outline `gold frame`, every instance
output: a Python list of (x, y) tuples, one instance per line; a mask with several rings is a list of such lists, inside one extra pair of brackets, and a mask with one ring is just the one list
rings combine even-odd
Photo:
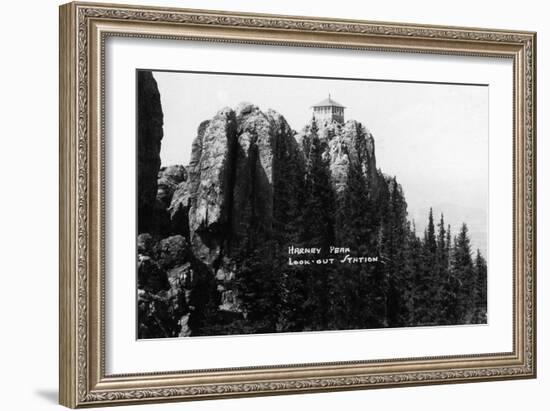
[[(181, 9), (173, 9), (85, 3), (70, 3), (60, 7), (60, 401), (68, 408), (177, 400), (192, 400), (261, 395), (480, 381), (536, 377), (536, 291), (535, 287), (536, 253), (536, 148), (535, 136), (536, 33), (527, 32), (373, 22)], [(492, 56), (514, 59), (514, 119), (514, 348), (512, 352), (478, 355), (299, 365), (127, 375), (105, 375), (104, 365), (103, 268), (104, 255), (103, 84), (104, 41), (109, 36), (127, 36), (149, 38), (191, 39), (283, 45), (293, 45), (461, 55)]]

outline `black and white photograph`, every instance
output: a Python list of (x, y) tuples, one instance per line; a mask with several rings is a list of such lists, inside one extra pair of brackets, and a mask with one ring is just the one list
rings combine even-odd
[(489, 91), (486, 84), (441, 83), (359, 78), (329, 78), (266, 74), (201, 72), (140, 69), (136, 71), (136, 213), (136, 281), (137, 339), (145, 339), (278, 333), (320, 332), (408, 327), (487, 325), (488, 194), (488, 121)]

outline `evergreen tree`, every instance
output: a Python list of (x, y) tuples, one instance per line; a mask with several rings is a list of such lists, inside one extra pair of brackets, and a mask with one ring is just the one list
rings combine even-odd
[(262, 245), (258, 245), (256, 249), (248, 254), (246, 258), (238, 262), (239, 270), (239, 275), (237, 279), (237, 289), (241, 303), (241, 307), (246, 314), (246, 319), (249, 327), (255, 330), (254, 332), (276, 332), (279, 314), (278, 309), (280, 306), (279, 277), (274, 275), (275, 267), (272, 252), (274, 244), (270, 240)]
[(445, 243), (446, 250), (446, 254), (448, 257), (447, 271), (450, 271), (450, 265), (451, 259), (450, 261), (451, 253), (451, 249), (452, 245), (451, 238), (452, 237), (451, 232), (451, 228), (450, 223), (448, 226), (447, 224), (446, 239), (446, 245)]
[(487, 264), (479, 249), (478, 248), (474, 264), (475, 270), (475, 308), (474, 323), (487, 323)]
[(417, 318), (419, 325), (430, 325), (434, 324), (437, 313), (434, 309), (437, 303), (437, 242), (435, 232), (435, 227), (433, 217), (433, 210), (430, 208), (427, 227), (424, 233), (421, 256), (422, 261), (421, 274), (421, 278), (418, 279), (419, 283), (417, 289), (416, 304)]
[(431, 259), (430, 263), (435, 263), (435, 259), (437, 248), (437, 242), (435, 233), (435, 229), (433, 217), (433, 212), (432, 208), (430, 208), (428, 220), (428, 225), (425, 232), (424, 241), (424, 246), (426, 250), (427, 257)]
[(302, 157), (298, 155), (297, 142), (292, 138), (277, 143), (274, 150), (273, 187), (273, 250), (272, 272), (276, 286), (270, 293), (277, 293), (276, 304), (273, 308), (277, 313), (276, 330), (280, 332), (300, 331), (304, 328), (306, 320), (300, 310), (306, 299), (304, 276), (300, 268), (288, 265), (288, 245), (298, 245), (300, 241), (300, 228), (302, 224), (304, 212), (303, 208), (304, 194), (304, 169)]
[(369, 200), (366, 182), (362, 173), (360, 163), (349, 160), (348, 167), (347, 178), (344, 190), (339, 199), (337, 209), (337, 226), (336, 235), (337, 239), (341, 244), (345, 244), (356, 249), (367, 244), (369, 240), (368, 223)]
[[(368, 227), (368, 209), (370, 209), (367, 186), (361, 168), (360, 163), (349, 157), (346, 183), (343, 190), (337, 198), (335, 236), (338, 244), (348, 247), (359, 254), (367, 254), (369, 238)], [(332, 266), (328, 267), (330, 288), (329, 292), (330, 318), (330, 329), (358, 328), (364, 318), (369, 316), (369, 309), (371, 301), (364, 293), (366, 292), (364, 284), (368, 281), (371, 272), (360, 267), (344, 265), (336, 268)]]
[[(324, 253), (318, 257), (324, 257), (335, 240), (334, 230), (335, 222), (335, 197), (330, 178), (330, 172), (327, 159), (323, 156), (327, 144), (319, 139), (316, 123), (313, 121), (309, 136), (309, 146), (306, 155), (306, 168), (304, 186), (304, 195), (300, 242), (304, 247), (320, 247)], [(331, 311), (330, 290), (331, 285), (329, 280), (331, 268), (323, 265), (313, 265), (304, 270), (304, 281), (306, 285), (305, 289), (307, 294), (301, 308), (306, 318), (310, 319), (308, 329), (315, 330), (327, 329), (330, 320), (329, 316)]]
[(410, 294), (408, 300), (409, 313), (408, 322), (409, 325), (416, 325), (421, 324), (421, 318), (423, 314), (425, 303), (422, 297), (422, 293), (424, 286), (424, 269), (423, 246), (422, 242), (416, 234), (416, 228), (414, 220), (412, 223), (412, 227), (409, 232), (408, 249), (408, 266), (407, 268), (410, 273), (411, 283), (409, 287)]
[(388, 183), (384, 177), (381, 181), (377, 198), (371, 198), (373, 205), (372, 213), (367, 214), (363, 223), (367, 225), (368, 229), (368, 239), (358, 251), (362, 254), (372, 254), (374, 250), (383, 261), (378, 264), (371, 264), (360, 266), (360, 277), (364, 288), (363, 297), (366, 301), (363, 306), (364, 320), (365, 327), (370, 328), (379, 328), (388, 326), (388, 292), (389, 287), (388, 280), (388, 271), (384, 266), (389, 258), (385, 254), (387, 232), (386, 234), (382, 217), (389, 207), (390, 193)]
[(472, 259), (470, 241), (466, 224), (463, 224), (458, 235), (455, 239), (452, 255), (451, 271), (456, 283), (456, 308), (455, 312), (456, 316), (455, 321), (458, 323), (470, 323), (473, 318), (475, 310), (475, 278), (474, 267)]
[(440, 222), (438, 224), (437, 247), (437, 252), (436, 250), (438, 268), (440, 273), (443, 273), (447, 271), (449, 264), (449, 249), (448, 242), (450, 242), (449, 235), (450, 237), (450, 226), (446, 231), (445, 227), (444, 218), (443, 214), (441, 214)]
[(318, 246), (326, 248), (334, 242), (334, 226), (335, 204), (334, 194), (330, 180), (330, 172), (327, 162), (323, 157), (325, 145), (319, 138), (316, 123), (313, 121), (310, 136), (310, 142), (309, 151), (307, 154), (307, 160), (305, 180), (305, 195), (303, 207), (304, 213), (302, 224), (302, 241), (307, 243), (311, 246)]
[(449, 278), (448, 274), (449, 266), (449, 250), (447, 242), (448, 236), (447, 230), (445, 228), (444, 216), (441, 214), (440, 220), (437, 226), (436, 257), (433, 279), (433, 305), (435, 309), (434, 312), (433, 321), (438, 322), (444, 321), (444, 318), (441, 318), (441, 311), (446, 302), (445, 303)]
[(411, 271), (407, 268), (409, 264), (408, 243), (409, 238), (407, 216), (407, 206), (401, 189), (395, 177), (388, 183), (389, 193), (389, 201), (383, 225), (383, 241), (382, 254), (386, 263), (377, 267), (386, 274), (387, 282), (386, 305), (385, 311), (387, 326), (403, 326), (406, 322), (409, 315), (408, 311), (410, 294), (410, 283), (412, 279)]

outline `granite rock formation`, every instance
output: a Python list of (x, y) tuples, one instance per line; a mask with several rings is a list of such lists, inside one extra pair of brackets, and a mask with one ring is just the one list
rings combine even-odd
[(224, 232), (229, 221), (232, 192), (231, 187), (236, 139), (236, 120), (234, 111), (228, 108), (220, 110), (209, 123), (203, 123), (199, 129), (199, 133), (193, 144), (191, 160), (189, 166), (189, 214), (189, 221), (190, 241), (197, 257), (208, 264), (212, 264), (219, 257), (224, 240)]
[[(143, 93), (149, 93), (150, 106), (139, 110), (144, 116), (139, 142), (139, 196), (138, 279), (139, 337), (204, 335), (251, 332), (272, 329), (259, 320), (260, 327), (247, 327), (248, 315), (255, 308), (247, 304), (248, 282), (259, 282), (267, 290), (279, 287), (278, 273), (268, 279), (255, 274), (264, 259), (270, 258), (278, 244), (301, 241), (299, 230), (306, 191), (305, 177), (311, 162), (310, 149), (315, 138), (321, 143), (323, 165), (329, 173), (329, 185), (337, 202), (346, 190), (351, 165), (360, 169), (368, 194), (374, 199), (387, 187), (384, 176), (376, 167), (374, 138), (360, 122), (350, 120), (343, 124), (332, 122), (317, 124), (313, 119), (299, 134), (293, 130), (282, 115), (272, 110), (263, 111), (253, 104), (243, 103), (235, 108), (223, 108), (211, 119), (201, 122), (193, 142), (190, 164), (160, 168), (159, 154), (162, 135), (162, 111), (158, 105), (158, 91), (152, 77), (142, 75)], [(288, 326), (276, 325), (279, 331)], [(261, 256), (253, 250), (263, 250)]]
[(344, 124), (334, 121), (320, 124), (312, 119), (296, 137), (304, 154), (308, 152), (313, 134), (317, 135), (324, 147), (324, 157), (328, 163), (331, 174), (331, 181), (337, 194), (341, 194), (346, 187), (350, 163), (359, 164), (371, 195), (377, 195), (381, 181), (383, 177), (376, 168), (375, 145), (373, 136), (362, 124), (355, 120), (349, 120)]
[(138, 120), (137, 125), (137, 163), (137, 190), (138, 216), (138, 233), (149, 232), (154, 228), (154, 214), (157, 191), (157, 177), (161, 166), (160, 153), (161, 141), (163, 137), (163, 115), (157, 82), (150, 71), (138, 71), (137, 78), (137, 88), (138, 92), (137, 99)]

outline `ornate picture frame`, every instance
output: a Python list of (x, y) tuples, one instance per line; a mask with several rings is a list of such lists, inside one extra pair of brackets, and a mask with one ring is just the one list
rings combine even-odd
[[(195, 400), (275, 394), (285, 394), (528, 378), (536, 378), (536, 34), (531, 32), (373, 22), (181, 9), (156, 8), (73, 2), (60, 7), (60, 358), (60, 404), (72, 408), (150, 402)], [(263, 365), (179, 370), (109, 375), (106, 371), (106, 240), (106, 181), (105, 106), (107, 85), (105, 79), (106, 41), (111, 38), (124, 38), (245, 44), (261, 47), (275, 46), (405, 53), (413, 55), (501, 58), (512, 62), (513, 111), (510, 115), (513, 126), (512, 205), (513, 253), (512, 350), (504, 352), (412, 357), (319, 362), (298, 362), (288, 365), (273, 364), (267, 357)], [(127, 267), (130, 274), (136, 267)]]

